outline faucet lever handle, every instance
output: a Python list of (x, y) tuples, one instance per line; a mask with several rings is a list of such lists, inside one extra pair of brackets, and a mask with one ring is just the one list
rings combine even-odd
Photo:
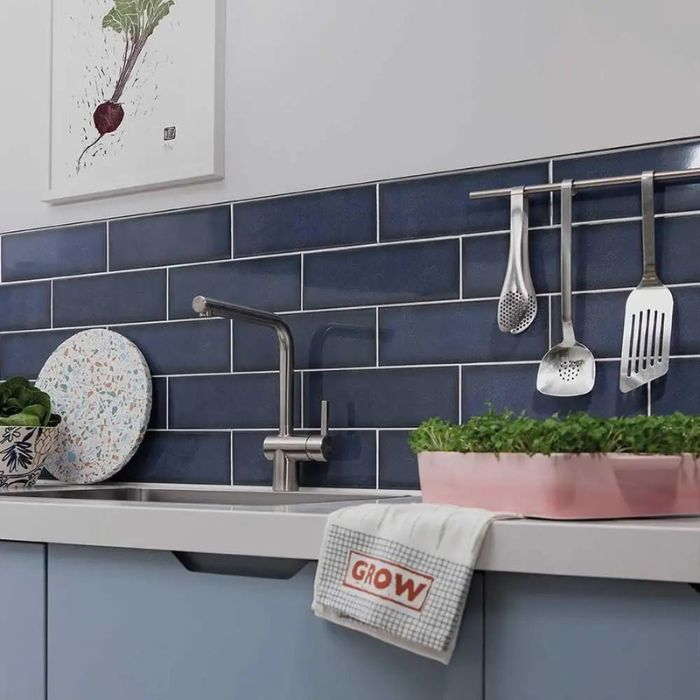
[(320, 432), (322, 437), (328, 436), (329, 424), (329, 402), (326, 400), (321, 400), (321, 421)]

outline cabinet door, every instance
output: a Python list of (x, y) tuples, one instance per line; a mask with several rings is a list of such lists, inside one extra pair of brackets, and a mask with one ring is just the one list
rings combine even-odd
[(485, 578), (485, 700), (687, 700), (700, 697), (700, 596), (690, 585), (526, 575), (488, 574)]
[(316, 618), (311, 611), (314, 565), (310, 565), (288, 581), (187, 572), (171, 553), (49, 546), (48, 666), (49, 700), (274, 700), (357, 700), (388, 700), (482, 700), (482, 579), (475, 577), (456, 656), (449, 668)]
[(0, 698), (11, 700), (45, 700), (45, 546), (38, 544), (0, 542)]

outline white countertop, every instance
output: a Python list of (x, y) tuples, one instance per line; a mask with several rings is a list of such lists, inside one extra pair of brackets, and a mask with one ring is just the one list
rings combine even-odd
[[(65, 544), (309, 559), (317, 559), (328, 512), (350, 503), (341, 501), (295, 505), (249, 506), (169, 504), (161, 503), (37, 498), (14, 495), (0, 498), (0, 539)], [(700, 518), (671, 518), (648, 520), (559, 522), (539, 520), (496, 521), (487, 536), (476, 568), (491, 571), (700, 583)], [(368, 500), (388, 492), (344, 491), (353, 494), (366, 494)], [(237, 489), (270, 492), (265, 489)]]

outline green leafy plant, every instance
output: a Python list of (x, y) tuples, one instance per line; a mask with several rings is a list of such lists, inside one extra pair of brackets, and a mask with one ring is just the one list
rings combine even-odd
[(602, 418), (576, 412), (563, 417), (556, 414), (542, 421), (508, 411), (497, 413), (491, 411), (484, 415), (472, 417), (462, 426), (437, 418), (428, 420), (412, 433), (409, 440), (412, 452), (437, 451), (488, 453), (524, 453), (528, 455), (562, 453), (621, 453), (670, 455), (688, 452), (700, 457), (700, 416), (677, 413), (667, 416), (646, 416)]
[(52, 413), (51, 399), (49, 395), (33, 386), (29, 380), (23, 377), (14, 377), (0, 384), (0, 426), (55, 426), (61, 421), (60, 417)]
[(107, 134), (115, 132), (120, 126), (125, 116), (120, 100), (148, 40), (158, 25), (170, 12), (176, 0), (114, 0), (114, 5), (102, 20), (102, 29), (114, 31), (124, 38), (124, 49), (121, 67), (112, 96), (97, 106), (93, 114), (93, 122), (98, 134), (97, 138), (85, 147), (78, 159), (77, 166), (78, 171), (85, 155), (91, 149)]

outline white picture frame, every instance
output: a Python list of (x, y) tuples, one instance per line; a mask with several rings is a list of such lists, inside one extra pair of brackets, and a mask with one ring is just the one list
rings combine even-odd
[(222, 179), (224, 175), (225, 67), (225, 0), (52, 0), (49, 150), (49, 176), (44, 201), (56, 204)]

